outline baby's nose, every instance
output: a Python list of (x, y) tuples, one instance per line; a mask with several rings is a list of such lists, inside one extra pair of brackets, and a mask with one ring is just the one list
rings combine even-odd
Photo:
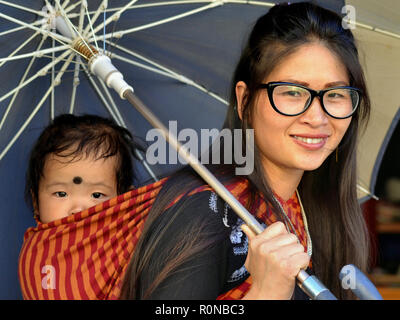
[(74, 206), (74, 208), (73, 206), (69, 212), (69, 216), (70, 215), (80, 212), (84, 210), (82, 206)]
[(69, 211), (69, 215), (71, 215), (82, 211), (90, 207), (91, 205), (92, 204), (88, 203), (89, 202), (82, 199), (78, 199), (80, 200), (75, 200), (73, 204), (71, 206)]

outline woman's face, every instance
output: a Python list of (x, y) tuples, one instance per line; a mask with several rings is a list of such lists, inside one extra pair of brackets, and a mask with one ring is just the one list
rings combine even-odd
[[(262, 164), (267, 172), (278, 169), (297, 170), (300, 174), (306, 170), (316, 170), (336, 148), (344, 135), (352, 119), (334, 119), (325, 113), (318, 98), (314, 98), (312, 103), (305, 113), (297, 116), (285, 116), (278, 113), (271, 106), (266, 89), (260, 89), (254, 107), (251, 113), (251, 123), (255, 133), (255, 142), (260, 150)], [(336, 86), (350, 85), (345, 66), (340, 61), (329, 49), (318, 43), (304, 45), (286, 58), (264, 79), (264, 83), (275, 81), (297, 83), (315, 90), (320, 90)], [(242, 100), (246, 92), (246, 86), (244, 82), (238, 82), (236, 87), (239, 115), (241, 115)]]

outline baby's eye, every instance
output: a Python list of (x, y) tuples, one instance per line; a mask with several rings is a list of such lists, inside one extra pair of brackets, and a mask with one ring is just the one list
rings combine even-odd
[(92, 192), (92, 197), (96, 199), (99, 199), (105, 196), (105, 195), (99, 192), (94, 192), (93, 194)]
[(58, 192), (53, 193), (58, 197), (62, 198), (67, 196), (67, 193), (62, 191)]

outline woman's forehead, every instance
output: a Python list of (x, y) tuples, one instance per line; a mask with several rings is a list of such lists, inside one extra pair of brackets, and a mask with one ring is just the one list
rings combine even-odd
[(330, 49), (321, 43), (309, 43), (301, 46), (294, 52), (283, 58), (281, 62), (268, 74), (264, 80), (265, 82), (276, 81), (284, 81), (287, 79), (296, 79), (298, 82), (313, 85), (317, 84), (323, 86), (330, 83), (337, 82), (343, 82), (348, 83), (348, 73), (346, 67), (335, 53)]

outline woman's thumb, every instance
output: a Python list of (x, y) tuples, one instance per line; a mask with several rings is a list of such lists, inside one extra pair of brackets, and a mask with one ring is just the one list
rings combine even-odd
[(242, 231), (246, 234), (247, 238), (250, 240), (256, 236), (256, 235), (246, 224), (242, 224), (241, 227)]

